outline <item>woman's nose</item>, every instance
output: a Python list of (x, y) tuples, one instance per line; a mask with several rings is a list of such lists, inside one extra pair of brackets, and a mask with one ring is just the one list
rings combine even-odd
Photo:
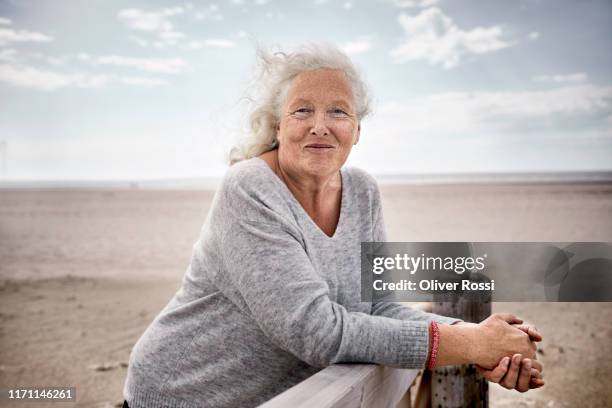
[(310, 132), (313, 135), (321, 136), (329, 134), (329, 130), (327, 124), (327, 118), (325, 112), (320, 112), (313, 115), (313, 123)]

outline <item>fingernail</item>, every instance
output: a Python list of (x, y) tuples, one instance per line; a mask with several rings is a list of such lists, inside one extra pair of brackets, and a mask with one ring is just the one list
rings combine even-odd
[(531, 369), (531, 360), (527, 359), (524, 363), (526, 369), (529, 370)]

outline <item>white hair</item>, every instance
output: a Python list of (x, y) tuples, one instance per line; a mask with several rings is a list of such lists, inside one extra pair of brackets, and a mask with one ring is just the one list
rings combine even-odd
[(277, 147), (276, 129), (280, 119), (287, 94), (294, 78), (303, 72), (321, 69), (335, 69), (342, 70), (346, 75), (351, 85), (353, 94), (357, 117), (359, 121), (371, 112), (371, 104), (368, 89), (359, 72), (348, 56), (336, 47), (329, 44), (309, 44), (298, 47), (295, 51), (287, 53), (281, 51), (271, 52), (257, 48), (257, 72), (251, 86), (252, 95), (246, 98), (251, 102), (250, 127), (248, 134), (230, 151), (229, 160), (231, 165), (239, 161), (258, 156)]

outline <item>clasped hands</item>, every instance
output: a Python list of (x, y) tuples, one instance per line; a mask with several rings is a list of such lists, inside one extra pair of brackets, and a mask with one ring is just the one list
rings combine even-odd
[[(492, 315), (477, 325), (480, 339), (475, 346), (478, 357), (477, 366), (482, 375), (489, 381), (497, 383), (508, 389), (515, 389), (520, 392), (525, 392), (531, 389), (542, 387), (544, 383), (542, 376), (543, 366), (536, 358), (536, 343), (542, 340), (542, 336), (533, 325), (527, 324), (521, 319), (511, 314), (500, 313)], [(458, 325), (471, 325), (473, 324), (462, 322)]]

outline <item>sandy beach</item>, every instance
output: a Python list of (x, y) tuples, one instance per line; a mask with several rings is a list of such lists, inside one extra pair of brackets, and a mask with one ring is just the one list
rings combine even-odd
[[(213, 193), (209, 191), (86, 190), (44, 191), (0, 191), (0, 386), (73, 386), (77, 388), (77, 407), (120, 407), (129, 351), (144, 329), (177, 290), (189, 262), (192, 248), (209, 209)], [(612, 241), (612, 184), (512, 184), (489, 185), (385, 186), (381, 188), (389, 241)], [(490, 395), (490, 407), (611, 407), (612, 391), (609, 385), (612, 372), (612, 303), (496, 303), (493, 310), (512, 312), (536, 324), (545, 337), (539, 358), (544, 363), (546, 387), (523, 394), (492, 385)], [(75, 406), (71, 404), (38, 404), (32, 406)], [(28, 404), (5, 405), (24, 408)]]

